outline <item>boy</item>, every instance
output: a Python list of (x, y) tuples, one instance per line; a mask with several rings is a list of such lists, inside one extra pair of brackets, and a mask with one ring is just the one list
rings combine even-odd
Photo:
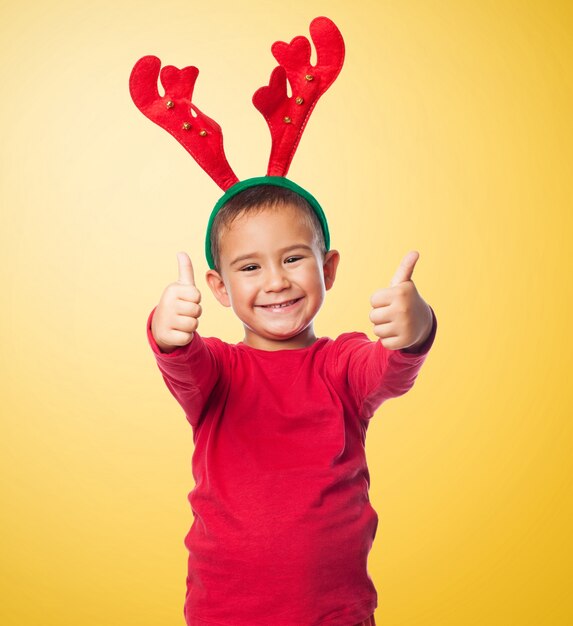
[(244, 340), (235, 345), (197, 334), (198, 320), (202, 312), (191, 261), (185, 253), (178, 253), (179, 281), (168, 286), (148, 318), (148, 339), (168, 388), (184, 409), (194, 436), (193, 473), (196, 485), (189, 495), (194, 521), (185, 541), (189, 553), (185, 615), (188, 626), (373, 626), (377, 595), (367, 571), (367, 558), (375, 536), (378, 518), (368, 499), (369, 477), (364, 446), (369, 419), (384, 401), (410, 390), (433, 342), (437, 327), (436, 317), (410, 280), (418, 253), (407, 254), (388, 287), (373, 294), (371, 318), (378, 341), (371, 341), (362, 333), (345, 333), (334, 339), (316, 337), (312, 323), (335, 279), (340, 256), (336, 250), (326, 250), (319, 218), (303, 197), (288, 189), (261, 184), (238, 193), (216, 215), (209, 239), (215, 267), (207, 272), (206, 281), (219, 303), (232, 309), (244, 326)]

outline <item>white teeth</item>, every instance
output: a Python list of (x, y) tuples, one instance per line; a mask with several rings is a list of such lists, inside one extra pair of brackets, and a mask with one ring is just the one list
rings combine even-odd
[(265, 308), (271, 308), (275, 309), (278, 308), (283, 308), (292, 304), (297, 300), (292, 300), (287, 302), (276, 305), (265, 305)]

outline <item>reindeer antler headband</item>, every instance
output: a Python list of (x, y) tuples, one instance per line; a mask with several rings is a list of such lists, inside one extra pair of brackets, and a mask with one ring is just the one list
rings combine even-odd
[[(329, 250), (329, 232), (325, 215), (316, 199), (307, 191), (286, 177), (290, 165), (308, 120), (318, 100), (334, 81), (342, 68), (345, 50), (342, 35), (334, 23), (326, 17), (317, 17), (311, 22), (309, 30), (317, 52), (316, 66), (310, 64), (311, 45), (305, 36), (297, 36), (289, 44), (279, 41), (273, 44), (271, 50), (279, 65), (272, 72), (268, 86), (260, 87), (253, 96), (253, 103), (266, 119), (271, 133), (272, 147), (266, 176), (239, 181), (229, 164), (224, 153), (221, 127), (192, 103), (193, 91), (199, 71), (194, 65), (180, 70), (172, 65), (161, 68), (161, 60), (154, 56), (145, 56), (136, 63), (131, 73), (129, 85), (132, 99), (143, 114), (175, 137), (209, 175), (225, 192), (213, 209), (208, 224), (205, 247), (209, 267), (214, 268), (210, 244), (210, 232), (215, 215), (230, 198), (246, 188), (263, 184), (270, 184), (291, 189), (306, 199), (317, 214), (324, 232), (326, 249)], [(166, 94), (160, 97), (157, 84), (159, 76)], [(293, 95), (287, 96), (286, 85), (287, 78)]]

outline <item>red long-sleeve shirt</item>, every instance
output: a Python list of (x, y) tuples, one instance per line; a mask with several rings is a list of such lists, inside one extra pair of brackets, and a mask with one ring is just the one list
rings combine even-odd
[(365, 454), (365, 438), (369, 420), (377, 408), (387, 399), (406, 393), (413, 385), (435, 337), (437, 324), (434, 312), (432, 332), (417, 354), (390, 350), (362, 333), (346, 333), (334, 340), (323, 337), (307, 348), (267, 351), (195, 335), (191, 343), (168, 354), (161, 353), (151, 333), (152, 310), (147, 325), (148, 339), (167, 387), (181, 405), (193, 429), (194, 449), (192, 464), (195, 486), (188, 496), (195, 520), (184, 541), (189, 552), (185, 615), (188, 626), (352, 626), (370, 617), (377, 605), (377, 593), (367, 570), (367, 558), (375, 536), (378, 518), (368, 499), (369, 477)]

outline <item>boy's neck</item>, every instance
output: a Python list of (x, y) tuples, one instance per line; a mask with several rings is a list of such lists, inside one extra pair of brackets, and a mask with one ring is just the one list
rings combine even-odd
[(242, 343), (248, 346), (256, 349), (270, 351), (287, 350), (291, 350), (309, 347), (317, 341), (312, 324), (296, 336), (282, 340), (263, 337), (253, 332), (249, 329), (245, 327), (245, 336)]

